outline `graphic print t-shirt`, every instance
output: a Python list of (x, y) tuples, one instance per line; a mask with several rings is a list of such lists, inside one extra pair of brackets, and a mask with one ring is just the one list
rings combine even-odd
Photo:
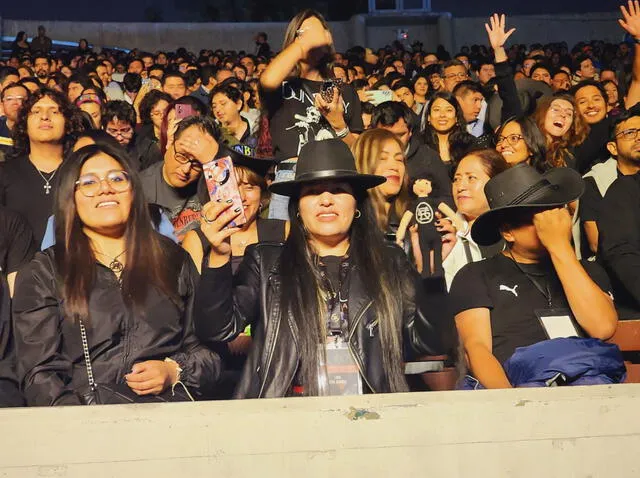
[(148, 202), (162, 207), (169, 217), (174, 227), (174, 233), (180, 243), (182, 241), (187, 232), (198, 227), (200, 221), (202, 205), (197, 195), (197, 181), (187, 187), (179, 189), (172, 187), (163, 180), (162, 169), (163, 163), (156, 163), (140, 173), (144, 192)]
[[(323, 82), (293, 78), (283, 82), (281, 87), (273, 91), (262, 91), (261, 93), (268, 112), (270, 123), (270, 129), (275, 157), (282, 159), (297, 157), (301, 148), (309, 142), (330, 139), (336, 137), (335, 132), (314, 105), (315, 97), (320, 91)], [(351, 132), (358, 133), (362, 132), (363, 128), (360, 102), (354, 89), (349, 85), (344, 85), (341, 89), (345, 120)]]

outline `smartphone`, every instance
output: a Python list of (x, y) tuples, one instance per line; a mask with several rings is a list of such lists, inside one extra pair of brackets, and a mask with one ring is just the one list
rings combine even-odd
[(187, 104), (177, 104), (175, 108), (175, 116), (177, 120), (181, 120), (189, 117), (194, 116), (194, 111), (192, 106)]
[(227, 202), (230, 198), (232, 200), (231, 211), (240, 208), (240, 215), (227, 225), (226, 228), (243, 226), (247, 221), (243, 207), (236, 174), (232, 161), (230, 156), (217, 159), (203, 165), (203, 172), (211, 201)]
[(321, 86), (320, 94), (324, 101), (329, 103), (333, 101), (333, 98), (335, 86), (334, 82), (331, 80), (325, 80)]
[(393, 92), (390, 90), (370, 90), (365, 93), (369, 98), (369, 102), (376, 106), (382, 103), (393, 100)]

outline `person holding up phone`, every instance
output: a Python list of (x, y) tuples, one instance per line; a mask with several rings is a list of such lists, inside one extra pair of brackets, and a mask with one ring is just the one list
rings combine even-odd
[[(334, 76), (332, 66), (334, 51), (332, 37), (327, 23), (320, 13), (307, 9), (296, 15), (288, 25), (282, 51), (270, 63), (260, 77), (260, 90), (269, 121), (274, 156), (290, 160), (280, 163), (276, 172), (276, 181), (292, 179), (294, 175), (295, 161), (304, 145), (314, 141), (340, 137), (349, 145), (355, 141), (355, 135), (363, 130), (359, 98), (351, 86), (332, 82)], [(275, 195), (270, 206), (270, 218), (287, 219), (287, 199)]]

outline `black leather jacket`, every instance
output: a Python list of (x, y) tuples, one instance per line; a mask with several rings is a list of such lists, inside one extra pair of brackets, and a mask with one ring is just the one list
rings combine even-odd
[[(169, 244), (172, 249), (167, 266), (175, 270), (179, 296), (182, 300), (178, 306), (159, 290), (150, 287), (143, 309), (144, 315), (136, 313), (124, 303), (121, 290), (112, 271), (97, 263), (94, 285), (89, 298), (90, 317), (86, 327), (92, 365), (96, 382), (107, 384), (124, 383), (124, 375), (128, 374), (135, 363), (150, 360), (163, 360), (168, 357), (176, 361), (183, 370), (181, 377), (182, 382), (196, 393), (210, 392), (221, 372), (220, 357), (198, 342), (195, 335), (192, 314), (197, 278), (197, 272), (189, 256), (175, 244)], [(37, 255), (32, 262), (18, 273), (13, 303), (18, 373), (27, 404), (37, 406), (81, 404), (78, 393), (89, 387), (79, 326), (63, 315), (56, 279), (57, 275), (53, 252), (51, 248)]]
[[(196, 299), (195, 311), (196, 333), (203, 342), (229, 341), (236, 337), (248, 324), (252, 325), (253, 345), (235, 396), (239, 398), (283, 397), (288, 394), (299, 363), (299, 357), (296, 326), (292, 317), (283, 317), (280, 308), (280, 286), (279, 259), (282, 247), (278, 244), (260, 243), (247, 249), (243, 263), (234, 277), (229, 264), (219, 268), (203, 268)], [(372, 307), (372, 299), (359, 280), (355, 265), (351, 265), (349, 287), (349, 346), (355, 358), (368, 393), (389, 392), (389, 386), (382, 364), (382, 351)], [(404, 297), (404, 350), (410, 348), (413, 353), (435, 355), (440, 353), (436, 334), (422, 310), (416, 310), (415, 293)], [(408, 282), (408, 290), (415, 291), (420, 279), (400, 249), (394, 245), (389, 247), (388, 257), (395, 262)], [(402, 290), (399, 283), (397, 293)]]

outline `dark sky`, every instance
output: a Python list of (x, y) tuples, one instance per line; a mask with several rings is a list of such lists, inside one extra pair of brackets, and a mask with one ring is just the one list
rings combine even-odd
[[(189, 21), (188, 17), (181, 17), (174, 7), (176, 0), (37, 0), (8, 1), (0, 0), (0, 16), (11, 19), (94, 21), (145, 21), (145, 9), (153, 5), (169, 13), (165, 13), (165, 20), (178, 21)], [(432, 10), (437, 11), (450, 11), (456, 16), (486, 16), (495, 11), (504, 12), (511, 15), (520, 14), (610, 11), (618, 9), (619, 2), (612, 0), (493, 0), (489, 1), (467, 0), (432, 0)], [(201, 3), (206, 0), (177, 0), (180, 4)]]

